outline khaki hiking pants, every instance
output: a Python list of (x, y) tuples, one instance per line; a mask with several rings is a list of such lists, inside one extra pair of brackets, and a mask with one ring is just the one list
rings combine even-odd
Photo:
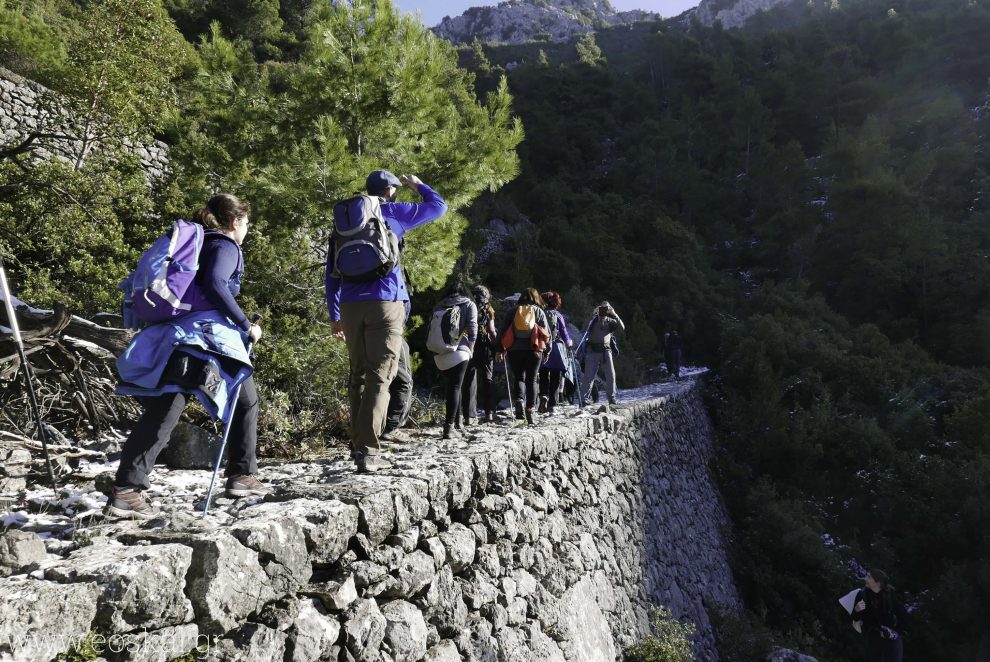
[(399, 355), (402, 346), (405, 309), (402, 301), (362, 301), (340, 303), (341, 319), (350, 362), (349, 394), (351, 414), (351, 445), (354, 452), (370, 455), (378, 454), (381, 448), (379, 437), (383, 430), (390, 396), (389, 387), (398, 370)]

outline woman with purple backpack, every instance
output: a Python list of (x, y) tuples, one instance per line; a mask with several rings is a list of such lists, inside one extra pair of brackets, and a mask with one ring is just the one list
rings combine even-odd
[[(231, 194), (216, 195), (194, 214), (193, 221), (205, 227), (193, 292), (189, 292), (191, 311), (170, 321), (150, 325), (139, 332), (118, 360), (118, 369), (126, 383), (117, 392), (139, 396), (146, 409), (123, 446), (121, 458), (105, 513), (111, 517), (145, 519), (157, 514), (140, 493), (150, 487), (149, 475), (160, 452), (165, 448), (191, 394), (204, 400), (204, 392), (219, 394), (237, 392), (236, 403), (228, 403), (230, 435), (225, 496), (233, 498), (264, 495), (269, 489), (256, 478), (257, 419), (259, 399), (244, 346), (228, 354), (223, 347), (256, 342), (262, 337), (262, 328), (246, 316), (235, 300), (240, 291), (243, 262), (241, 245), (248, 233), (250, 206)], [(228, 387), (234, 374), (241, 380), (239, 389)], [(147, 377), (153, 381), (140, 384), (137, 376)], [(234, 365), (233, 354), (243, 355)]]

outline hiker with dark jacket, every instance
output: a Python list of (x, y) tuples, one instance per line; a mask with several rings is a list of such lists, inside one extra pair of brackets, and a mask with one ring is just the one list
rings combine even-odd
[(682, 341), (676, 330), (672, 330), (664, 337), (664, 355), (668, 373), (673, 376), (675, 380), (679, 379), (680, 375), (683, 347)]
[[(248, 232), (250, 207), (229, 193), (212, 197), (192, 220), (206, 227), (193, 292), (192, 312), (171, 321), (152, 325), (139, 332), (118, 360), (118, 370), (125, 381), (154, 363), (155, 388), (138, 389), (132, 384), (118, 391), (133, 395), (141, 395), (145, 410), (124, 444), (112, 492), (105, 510), (108, 516), (146, 520), (156, 513), (140, 494), (150, 487), (149, 476), (161, 451), (165, 448), (191, 394), (202, 397), (202, 390), (212, 385), (183, 380), (192, 379), (188, 374), (179, 375), (177, 366), (192, 356), (184, 350), (205, 348), (215, 355), (223, 353), (223, 348), (209, 345), (215, 337), (232, 346), (249, 339), (256, 343), (263, 335), (258, 323), (252, 323), (237, 304), (243, 270), (242, 243)], [(265, 495), (269, 489), (254, 476), (258, 471), (256, 458), (258, 394), (250, 369), (246, 369), (230, 421), (225, 495), (232, 498)], [(224, 376), (210, 372), (214, 389)], [(249, 360), (241, 345), (244, 360)]]
[(549, 334), (549, 324), (543, 309), (545, 303), (538, 292), (533, 288), (526, 288), (521, 294), (516, 305), (506, 318), (500, 328), (498, 337), (513, 375), (512, 391), (515, 418), (522, 420), (524, 416), (529, 425), (534, 425), (534, 414), (537, 396), (537, 381), (539, 368), (542, 361), (542, 351), (534, 348), (533, 337), (539, 327), (546, 338)]
[(855, 627), (857, 623), (866, 640), (867, 658), (868, 662), (901, 662), (903, 655), (903, 635), (907, 620), (907, 614), (902, 604), (897, 598), (886, 574), (878, 569), (871, 569), (865, 578), (865, 586), (857, 596), (850, 616)]
[(584, 352), (584, 360), (585, 366), (582, 377), (583, 392), (582, 396), (583, 404), (591, 405), (590, 396), (599, 368), (603, 368), (606, 386), (606, 392), (609, 404), (616, 404), (616, 388), (615, 371), (612, 353), (612, 334), (625, 329), (625, 325), (608, 302), (604, 302), (597, 307), (594, 315), (586, 328)]
[(477, 308), (466, 285), (458, 283), (450, 293), (438, 305), (437, 310), (442, 311), (457, 306), (460, 311), (459, 317), (460, 327), (456, 332), (455, 349), (434, 355), (434, 360), (445, 381), (445, 416), (442, 439), (451, 439), (460, 437), (458, 420), (460, 411), (463, 380), (472, 356), (478, 334), (478, 319)]
[[(332, 250), (328, 255), (326, 274), (326, 295), (332, 335), (346, 343), (350, 364), (349, 394), (351, 418), (351, 442), (353, 456), (359, 472), (372, 472), (390, 467), (391, 463), (381, 457), (380, 436), (383, 432), (389, 397), (389, 387), (398, 370), (399, 354), (401, 350), (405, 307), (409, 297), (400, 265), (396, 264), (388, 274), (373, 280), (350, 280), (335, 274)], [(438, 219), (446, 212), (447, 206), (443, 198), (414, 175), (404, 175), (401, 181), (393, 174), (385, 170), (375, 170), (367, 177), (366, 186), (367, 193), (380, 199), (382, 216), (398, 240), (410, 230)], [(395, 196), (402, 185), (416, 189), (423, 198), (423, 203), (395, 202)]]
[(484, 423), (494, 423), (495, 404), (494, 375), (494, 359), (497, 349), (497, 339), (490, 291), (483, 285), (476, 285), (472, 290), (472, 296), (477, 307), (478, 319), (478, 336), (472, 357), (467, 367), (462, 390), (462, 409), (464, 425), (469, 426), (476, 422), (479, 398), (485, 413)]
[(568, 352), (572, 344), (567, 328), (566, 319), (559, 309), (562, 302), (560, 294), (553, 291), (543, 292), (542, 297), (546, 305), (545, 312), (547, 316), (551, 335), (551, 342), (539, 372), (539, 383), (540, 397), (539, 412), (553, 415), (561, 385), (562, 377), (567, 368)]

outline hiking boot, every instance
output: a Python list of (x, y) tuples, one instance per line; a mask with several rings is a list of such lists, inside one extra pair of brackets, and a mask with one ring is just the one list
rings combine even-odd
[(104, 511), (105, 515), (118, 518), (137, 519), (149, 519), (158, 513), (142, 497), (139, 490), (135, 488), (114, 486)]
[(529, 408), (525, 410), (525, 419), (528, 425), (535, 425), (534, 418), (534, 408)]
[(553, 403), (549, 403), (551, 404), (548, 404), (546, 412), (548, 416), (550, 416), (554, 415), (555, 408), (555, 404)]
[(547, 396), (540, 396), (540, 402), (538, 410), (538, 413), (546, 413), (548, 409), (548, 400), (549, 400)]
[(521, 420), (524, 418), (524, 405), (522, 400), (516, 400), (514, 406), (514, 415), (516, 419)]
[(411, 434), (400, 429), (395, 429), (383, 433), (379, 436), (379, 440), (392, 443), (410, 443), (414, 440)]
[(453, 428), (457, 430), (461, 430), (463, 429), (461, 417), (459, 416), (457, 417), (456, 417), (453, 424)]
[(225, 496), (228, 498), (238, 498), (250, 496), (263, 496), (269, 493), (269, 488), (252, 475), (243, 474), (228, 477), (226, 483)]
[(374, 473), (378, 471), (388, 469), (392, 467), (392, 463), (378, 455), (366, 455), (362, 453), (357, 453), (355, 460), (358, 473)]
[(483, 422), (486, 423), (494, 423), (495, 421), (495, 415), (493, 411), (487, 411), (484, 418)]
[(448, 440), (461, 438), (462, 434), (456, 428), (452, 428), (449, 424), (445, 424), (443, 428), (442, 439)]
[(608, 399), (608, 403), (611, 405), (616, 405), (617, 403), (616, 399), (614, 396), (610, 396)]
[(468, 427), (473, 426), (478, 424), (478, 419), (473, 417), (466, 417), (463, 422), (464, 427)]

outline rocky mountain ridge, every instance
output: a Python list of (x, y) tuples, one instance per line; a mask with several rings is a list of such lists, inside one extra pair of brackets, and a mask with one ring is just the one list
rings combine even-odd
[(508, 0), (493, 7), (471, 7), (458, 17), (446, 17), (433, 30), (437, 35), (454, 43), (467, 43), (476, 38), (483, 42), (500, 42), (517, 44), (535, 40), (566, 41), (574, 36), (608, 26), (628, 24), (638, 21), (658, 19), (659, 15), (649, 11), (639, 10), (617, 12), (607, 0)]
[[(483, 42), (520, 44), (532, 41), (548, 40), (557, 43), (566, 41), (577, 35), (607, 27), (661, 19), (661, 15), (651, 11), (642, 10), (618, 11), (606, 0), (508, 0), (495, 6), (473, 7), (456, 17), (446, 16), (433, 30), (435, 34), (454, 43), (468, 43), (476, 38)], [(670, 19), (675, 26), (686, 28), (695, 20), (706, 26), (713, 26), (717, 20), (726, 28), (739, 28), (756, 14), (794, 0), (701, 0), (698, 6)]]

